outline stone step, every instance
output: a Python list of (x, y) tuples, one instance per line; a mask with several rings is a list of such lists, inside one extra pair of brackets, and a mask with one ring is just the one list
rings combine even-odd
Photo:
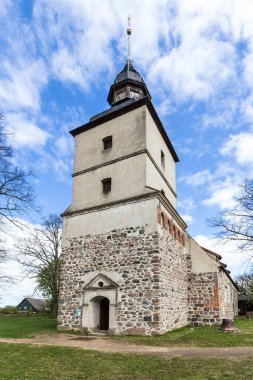
[(89, 332), (88, 335), (91, 336), (106, 336), (108, 335), (108, 331), (106, 330), (100, 330), (96, 332)]

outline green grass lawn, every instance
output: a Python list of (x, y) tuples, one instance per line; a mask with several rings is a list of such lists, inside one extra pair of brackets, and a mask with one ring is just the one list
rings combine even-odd
[(47, 316), (39, 316), (30, 316), (28, 317), (22, 316), (0, 317), (0, 337), (5, 338), (24, 338), (31, 337), (43, 333), (55, 333), (57, 324), (55, 319), (48, 318)]
[(1, 380), (12, 380), (16, 379), (29, 380), (43, 380), (47, 379), (68, 380), (92, 379), (129, 380), (133, 379), (146, 380), (152, 379), (167, 380), (176, 380), (180, 379), (195, 380), (213, 380), (217, 379), (228, 380), (243, 380), (252, 378), (253, 368), (253, 362), (252, 358), (229, 359), (199, 358), (164, 358), (156, 356), (145, 355), (119, 354), (113, 354), (94, 352), (77, 349), (45, 346), (41, 347), (26, 345), (12, 344), (0, 344), (0, 376)]
[(211, 347), (226, 347), (253, 346), (253, 320), (248, 320), (245, 318), (239, 317), (236, 321), (236, 327), (242, 331), (239, 333), (222, 333), (219, 326), (210, 326), (192, 327), (188, 326), (159, 336), (143, 336), (145, 337), (137, 336), (116, 336), (112, 339), (127, 341), (138, 344), (158, 346), (179, 346)]
[[(139, 336), (115, 336), (110, 338), (113, 339), (132, 342), (137, 344), (141, 344), (157, 346), (178, 346), (213, 347), (225, 347), (248, 346), (253, 346), (253, 320), (247, 320), (244, 318), (238, 318), (236, 321), (236, 326), (242, 331), (239, 333), (225, 333), (221, 332), (219, 326), (214, 326), (210, 327), (206, 326), (198, 327), (192, 327), (188, 326), (165, 334), (160, 336), (147, 336), (143, 337)], [(0, 337), (7, 338), (23, 338), (32, 337), (36, 335), (47, 333), (58, 333), (56, 329), (56, 320), (43, 316), (32, 316), (28, 317), (0, 317)]]
[[(55, 379), (59, 380), (92, 379), (128, 380), (135, 379), (145, 380), (152, 379), (165, 379), (176, 380), (180, 379), (195, 380), (235, 379), (240, 380), (251, 379), (253, 371), (253, 357), (233, 359), (200, 357), (188, 358), (168, 358), (148, 355), (103, 353), (63, 347), (37, 346), (0, 343), (0, 380), (33, 380)], [(113, 337), (110, 339), (119, 339), (136, 343), (160, 346), (230, 347), (235, 346), (253, 346), (253, 321), (239, 318), (236, 323), (242, 332), (237, 334), (231, 334), (221, 333), (218, 327), (186, 327), (160, 336), (150, 337)], [(0, 317), (0, 337), (10, 337), (15, 338), (30, 337), (44, 333), (57, 333), (56, 320), (41, 316), (33, 316), (29, 317)]]

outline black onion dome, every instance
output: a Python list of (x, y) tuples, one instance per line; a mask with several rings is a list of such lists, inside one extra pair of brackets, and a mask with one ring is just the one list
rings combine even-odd
[(115, 79), (114, 84), (121, 82), (128, 79), (139, 82), (144, 83), (144, 81), (142, 77), (134, 67), (131, 60), (127, 61), (124, 67), (120, 73), (118, 74), (117, 75)]
[(113, 106), (119, 102), (123, 102), (131, 98), (139, 99), (148, 96), (151, 100), (151, 97), (144, 81), (142, 77), (137, 70), (133, 66), (132, 60), (128, 59), (125, 64), (122, 70), (117, 74), (113, 84), (111, 85), (107, 99), (110, 105)]

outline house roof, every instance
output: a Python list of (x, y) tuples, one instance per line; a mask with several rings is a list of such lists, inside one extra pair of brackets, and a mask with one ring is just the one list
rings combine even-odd
[(70, 134), (74, 137), (79, 134), (85, 132), (119, 116), (138, 108), (144, 105), (146, 105), (155, 123), (175, 162), (179, 162), (179, 159), (171, 142), (165, 130), (159, 117), (156, 112), (154, 107), (149, 97), (147, 96), (137, 100), (131, 99), (115, 106), (96, 115), (90, 118), (89, 122), (81, 126), (70, 131)]
[(20, 302), (18, 306), (22, 304), (26, 299), (37, 312), (41, 312), (45, 310), (46, 304), (46, 300), (44, 299), (39, 299), (27, 297)]
[(202, 246), (201, 247), (206, 253), (215, 257), (219, 265), (219, 269), (223, 271), (228, 277), (237, 290), (238, 290), (238, 286), (237, 285), (234, 281), (230, 275), (231, 272), (227, 269), (226, 270), (227, 265), (219, 260), (223, 259), (222, 258), (222, 256), (217, 253), (210, 250)]

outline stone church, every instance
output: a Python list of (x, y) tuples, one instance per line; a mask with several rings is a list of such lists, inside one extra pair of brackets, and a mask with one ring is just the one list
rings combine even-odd
[[(135, 68), (129, 54), (126, 63), (109, 90), (108, 99), (110, 108), (90, 118), (88, 122), (70, 132), (75, 140), (72, 204), (63, 214), (62, 270), (59, 302), (58, 329), (74, 329), (86, 332), (102, 331), (113, 334), (130, 334), (149, 335), (160, 334), (190, 324), (207, 324), (220, 323), (222, 318), (233, 318), (237, 312), (237, 289), (219, 255), (198, 245), (187, 233), (185, 223), (176, 210), (176, 182), (175, 167), (179, 159), (152, 103), (149, 91), (142, 77)], [(129, 27), (128, 34), (130, 40), (131, 31)]]

